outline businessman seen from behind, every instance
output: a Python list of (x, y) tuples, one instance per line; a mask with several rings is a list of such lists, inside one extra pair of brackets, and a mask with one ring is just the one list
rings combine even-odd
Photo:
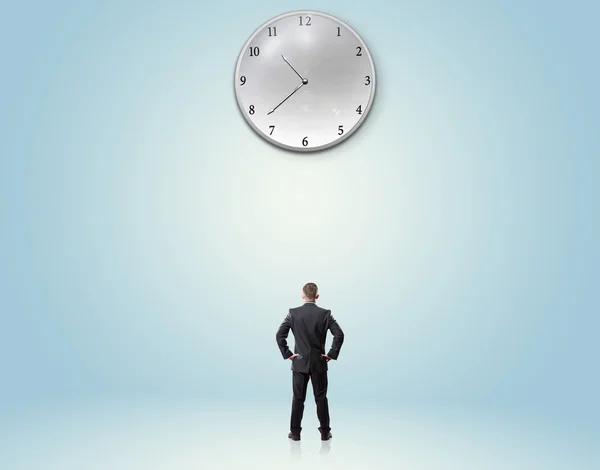
[[(320, 424), (321, 439), (325, 441), (331, 438), (330, 420), (327, 396), (328, 380), (328, 362), (333, 359), (337, 361), (344, 338), (344, 334), (341, 328), (329, 310), (316, 305), (316, 301), (319, 297), (317, 285), (313, 283), (307, 283), (303, 288), (302, 297), (305, 302), (302, 306), (290, 309), (288, 314), (281, 325), (276, 335), (277, 343), (284, 359), (291, 361), (293, 397), (291, 414), (289, 438), (296, 441), (300, 440), (301, 426), (308, 383), (310, 379), (315, 399), (318, 419)], [(331, 348), (325, 354), (325, 346), (327, 331), (332, 332), (333, 340)], [(287, 339), (290, 330), (292, 330), (295, 342), (294, 353), (288, 348)]]

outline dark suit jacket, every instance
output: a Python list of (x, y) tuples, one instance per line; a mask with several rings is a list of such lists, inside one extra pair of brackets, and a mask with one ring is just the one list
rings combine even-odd
[(324, 371), (328, 369), (327, 360), (320, 355), (325, 354), (325, 342), (328, 329), (333, 335), (333, 343), (327, 355), (334, 359), (338, 358), (344, 338), (344, 334), (341, 328), (329, 310), (319, 307), (313, 302), (306, 302), (302, 306), (290, 309), (288, 314), (279, 328), (276, 335), (277, 343), (284, 359), (288, 359), (293, 354), (289, 348), (286, 339), (291, 328), (295, 341), (294, 353), (300, 355), (292, 360), (292, 370), (297, 372)]

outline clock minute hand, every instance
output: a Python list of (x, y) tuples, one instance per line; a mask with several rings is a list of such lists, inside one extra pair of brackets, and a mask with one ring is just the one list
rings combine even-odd
[(303, 84), (306, 80), (305, 78), (300, 75), (300, 74), (287, 59), (283, 54), (281, 55), (283, 59), (293, 70), (300, 78), (303, 82)]
[(304, 82), (300, 84), (288, 95), (279, 103), (270, 110), (267, 114), (269, 115), (272, 113), (288, 99), (297, 91), (303, 86), (304, 86)]

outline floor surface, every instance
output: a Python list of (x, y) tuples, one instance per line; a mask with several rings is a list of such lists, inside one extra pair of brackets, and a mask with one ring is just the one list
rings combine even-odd
[(600, 466), (598, 453), (588, 433), (579, 434), (540, 423), (473, 412), (434, 413), (430, 411), (391, 412), (360, 410), (350, 407), (332, 407), (332, 441), (324, 443), (320, 441), (314, 403), (307, 403), (301, 442), (292, 442), (287, 438), (289, 418), (288, 409), (260, 405), (246, 408), (218, 407), (195, 408), (182, 406), (85, 406), (34, 412), (0, 423), (0, 453), (2, 470), (137, 470), (283, 469), (440, 470), (536, 470), (597, 470)]

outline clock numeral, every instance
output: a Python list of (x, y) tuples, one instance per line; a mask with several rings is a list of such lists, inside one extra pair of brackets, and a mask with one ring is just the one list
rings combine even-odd
[(259, 47), (255, 46), (255, 47), (250, 46), (249, 48), (250, 54), (251, 57), (258, 56), (260, 52)]
[(246, 77), (245, 76), (241, 76), (240, 79), (240, 86), (241, 86), (245, 85), (246, 81)]
[(362, 50), (360, 46), (357, 46), (356, 49), (357, 51), (356, 56), (362, 56)]
[(308, 146), (308, 142), (307, 137), (304, 137), (302, 141), (302, 145), (305, 147)]
[(311, 24), (311, 18), (310, 16), (306, 16), (305, 18), (305, 22), (303, 24), (303, 18), (301, 15), (299, 18), (300, 22), (299, 23), (300, 26), (310, 26)]
[(268, 127), (270, 128), (270, 134), (268, 135), (272, 135), (275, 128), (275, 127), (276, 126), (272, 125)]
[(276, 27), (268, 27), (268, 36), (270, 37), (277, 36), (277, 32)]
[(343, 126), (344, 125), (340, 125), (338, 128), (338, 135), (342, 135), (344, 133)]
[(255, 110), (254, 105), (250, 105), (249, 108), (249, 114), (251, 115), (255, 114)]
[(338, 37), (341, 36), (340, 28), (338, 25), (337, 30), (337, 35)]
[(357, 109), (356, 108), (356, 112), (359, 114), (362, 114), (362, 108), (360, 104)]
[(366, 76), (365, 79), (365, 84), (366, 86), (370, 85), (371, 81), (371, 80), (370, 76)]

